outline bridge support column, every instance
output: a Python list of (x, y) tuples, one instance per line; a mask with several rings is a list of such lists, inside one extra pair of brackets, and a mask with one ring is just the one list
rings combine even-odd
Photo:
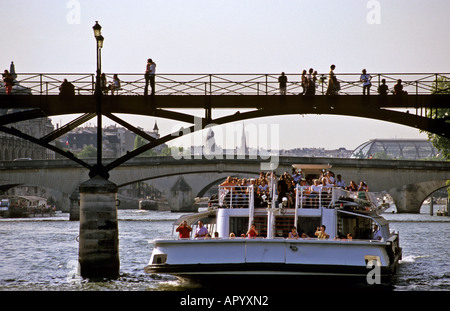
[(80, 185), (80, 223), (79, 246), (79, 257), (80, 273), (82, 277), (98, 278), (113, 278), (118, 277), (120, 264), (119, 259), (118, 227), (117, 210), (117, 195), (118, 189), (115, 184), (99, 176), (96, 176)]
[(415, 193), (404, 190), (405, 191), (400, 191), (395, 193), (390, 191), (389, 193), (392, 197), (396, 206), (397, 213), (416, 213), (416, 214), (420, 213), (420, 209), (423, 201), (424, 199), (423, 197), (419, 198), (417, 196)]
[(79, 191), (76, 191), (70, 195), (69, 200), (70, 198), (70, 203), (69, 220), (72, 221), (79, 221), (80, 219), (80, 195)]

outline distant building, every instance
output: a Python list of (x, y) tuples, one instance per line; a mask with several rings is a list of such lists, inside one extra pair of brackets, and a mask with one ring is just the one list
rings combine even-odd
[(395, 159), (414, 160), (435, 158), (439, 156), (439, 151), (435, 148), (430, 141), (418, 139), (373, 139), (362, 144), (353, 151), (351, 157), (354, 158), (380, 158)]
[[(102, 140), (103, 156), (109, 158), (117, 158), (123, 156), (128, 152), (134, 150), (134, 145), (137, 134), (125, 128), (112, 125), (111, 126), (105, 127), (102, 132)], [(62, 137), (60, 141), (65, 145), (65, 147), (75, 154), (81, 152), (85, 147), (90, 145), (97, 149), (97, 127), (78, 127)], [(160, 138), (159, 130), (156, 121), (152, 132), (147, 130), (147, 134), (156, 139)], [(162, 144), (152, 149), (158, 153), (166, 146), (166, 144)]]
[[(12, 160), (20, 158), (41, 159), (55, 159), (55, 152), (45, 148), (21, 138), (8, 134), (0, 132), (0, 161), (7, 160)], [(50, 119), (45, 117), (46, 118), (40, 118), (13, 123), (14, 128), (33, 137), (41, 138), (54, 130), (54, 127)], [(0, 109), (0, 115), (9, 114), (22, 111), (21, 109)]]

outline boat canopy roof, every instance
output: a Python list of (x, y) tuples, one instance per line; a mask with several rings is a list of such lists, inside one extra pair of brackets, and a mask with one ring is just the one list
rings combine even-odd
[(186, 221), (188, 225), (192, 226), (192, 225), (196, 224), (200, 219), (205, 224), (212, 224), (216, 222), (216, 220), (215, 215), (216, 215), (215, 211), (204, 211), (206, 212), (195, 213), (184, 215), (179, 217), (173, 224), (174, 225), (179, 225), (181, 222)]

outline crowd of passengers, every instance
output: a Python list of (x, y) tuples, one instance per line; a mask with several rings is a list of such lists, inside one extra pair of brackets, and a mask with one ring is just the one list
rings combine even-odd
[(332, 187), (336, 187), (353, 192), (368, 192), (370, 187), (362, 180), (358, 185), (355, 181), (351, 180), (348, 187), (340, 174), (335, 176), (334, 172), (330, 171), (323, 172), (319, 178), (310, 179), (306, 179), (301, 170), (293, 169), (291, 174), (284, 172), (281, 176), (277, 176), (272, 170), (266, 173), (261, 172), (257, 178), (243, 179), (228, 176), (224, 182), (219, 185), (224, 192), (223, 202), (226, 207), (248, 207), (249, 190), (249, 186), (253, 186), (254, 198), (254, 207), (267, 207), (273, 195), (277, 195), (277, 199), (276, 204), (283, 204), (283, 198), (286, 198), (284, 204), (289, 208), (294, 208), (295, 204), (296, 192), (297, 185), (301, 187), (305, 199), (304, 203), (304, 207), (317, 207), (319, 194), (330, 195)]

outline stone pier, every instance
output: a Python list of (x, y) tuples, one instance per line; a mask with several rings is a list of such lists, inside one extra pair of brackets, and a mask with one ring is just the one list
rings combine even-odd
[(118, 226), (117, 209), (117, 186), (113, 183), (101, 177), (97, 176), (85, 182), (80, 185), (80, 223), (79, 246), (79, 257), (80, 273), (82, 277), (93, 278), (113, 278), (118, 277), (120, 265), (119, 256)]
[(70, 202), (69, 219), (71, 221), (79, 221), (80, 217), (80, 195), (79, 191), (75, 191), (75, 192), (71, 194), (69, 198)]

